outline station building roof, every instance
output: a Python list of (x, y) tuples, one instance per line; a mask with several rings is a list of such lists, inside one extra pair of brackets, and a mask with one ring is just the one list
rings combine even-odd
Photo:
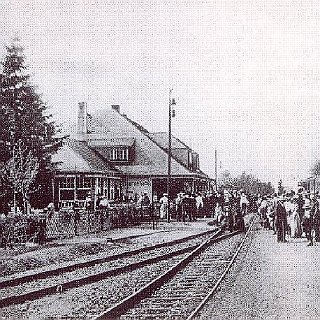
[[(134, 159), (131, 163), (118, 165), (117, 163), (113, 166), (125, 175), (141, 176), (139, 175), (158, 176), (167, 176), (167, 170), (168, 155), (165, 141), (167, 133), (157, 133), (153, 134), (140, 125), (118, 111), (111, 109), (104, 109), (92, 114), (91, 122), (90, 133), (84, 134), (82, 138), (84, 140), (103, 157), (107, 154), (103, 150), (103, 146), (107, 146), (112, 144), (117, 145), (121, 144), (128, 145), (134, 144), (135, 154)], [(171, 174), (174, 176), (210, 178), (200, 170), (191, 170), (187, 166), (172, 155), (171, 166)], [(174, 137), (173, 142), (173, 148), (186, 148), (191, 149), (178, 139)]]
[(57, 168), (59, 172), (64, 173), (76, 172), (77, 173), (87, 173), (96, 174), (94, 173), (104, 174), (110, 176), (118, 175), (119, 171), (110, 164), (96, 154), (94, 150), (88, 146), (88, 144), (84, 141), (79, 141), (71, 139), (66, 139), (62, 147), (59, 149), (57, 153), (52, 156), (52, 161), (57, 164)]

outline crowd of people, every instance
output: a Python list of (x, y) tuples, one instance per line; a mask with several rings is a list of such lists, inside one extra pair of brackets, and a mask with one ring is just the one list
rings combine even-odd
[(155, 221), (159, 219), (186, 222), (193, 222), (202, 217), (212, 218), (212, 222), (223, 229), (234, 230), (244, 230), (244, 222), (243, 217), (249, 212), (257, 212), (257, 197), (240, 191), (225, 191), (196, 193), (179, 192), (176, 197), (169, 200), (168, 194), (164, 193), (158, 201), (151, 201), (146, 191), (142, 193), (135, 203), (112, 203), (105, 197), (98, 197), (95, 204), (89, 192), (82, 206), (75, 202), (72, 207), (56, 211), (53, 203), (49, 204), (45, 209), (36, 213), (24, 214), (18, 210), (11, 209), (9, 213), (0, 215), (0, 247), (31, 240), (37, 243), (43, 243), (46, 239), (48, 223), (51, 229), (64, 230), (63, 225), (72, 225), (74, 230), (68, 230), (73, 234), (77, 235), (84, 230), (90, 229), (93, 223), (97, 225), (92, 229), (103, 231), (112, 227), (123, 227), (138, 224), (142, 221)]
[[(244, 228), (243, 223), (243, 216), (250, 212), (257, 212), (258, 209), (257, 204), (258, 196), (248, 195), (241, 191), (227, 191), (225, 190), (220, 192), (204, 193), (200, 193), (194, 194), (181, 192), (177, 194), (176, 198), (169, 202), (168, 194), (166, 192), (159, 200), (159, 215), (160, 219), (168, 219), (173, 218), (177, 221), (186, 222), (184, 221), (192, 222), (203, 217), (213, 218), (214, 223), (224, 228), (227, 228), (231, 231), (235, 229)], [(142, 196), (140, 203), (146, 206), (149, 201), (145, 201), (145, 197)]]
[(277, 237), (277, 242), (286, 242), (291, 238), (297, 238), (306, 237), (308, 241), (308, 246), (313, 246), (315, 242), (320, 242), (320, 210), (319, 208), (320, 198), (319, 194), (312, 195), (301, 188), (297, 193), (292, 191), (281, 195), (275, 194), (272, 196), (265, 196), (260, 199), (259, 204), (259, 213), (261, 221), (261, 225), (266, 229), (272, 230)]

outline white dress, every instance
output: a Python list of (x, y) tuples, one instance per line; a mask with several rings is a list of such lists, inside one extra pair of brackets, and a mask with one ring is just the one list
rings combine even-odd
[(301, 223), (299, 214), (297, 210), (298, 209), (298, 205), (294, 205), (291, 216), (290, 217), (290, 225), (291, 237), (294, 238), (300, 237), (302, 233)]
[(160, 218), (162, 219), (166, 217), (168, 210), (168, 198), (165, 196), (164, 196), (159, 200), (160, 206)]

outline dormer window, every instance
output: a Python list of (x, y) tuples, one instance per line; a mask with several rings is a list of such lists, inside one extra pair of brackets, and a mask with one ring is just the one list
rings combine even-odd
[(195, 152), (189, 151), (188, 154), (188, 167), (189, 169), (194, 171), (199, 169), (199, 157), (197, 153)]
[(100, 154), (103, 158), (116, 164), (117, 165), (126, 165), (133, 162), (135, 158), (135, 139), (131, 137), (117, 138), (105, 138), (102, 136), (94, 139), (92, 138), (89, 142), (90, 147)]

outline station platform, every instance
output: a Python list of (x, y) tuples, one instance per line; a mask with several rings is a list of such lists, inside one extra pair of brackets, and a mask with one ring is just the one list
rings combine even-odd
[[(126, 242), (130, 241), (130, 239), (141, 238), (141, 243), (148, 243), (151, 237), (156, 241), (161, 242), (182, 238), (208, 231), (218, 229), (215, 224), (213, 218), (200, 218), (195, 221), (190, 222), (185, 220), (185, 222), (173, 220), (169, 222), (165, 220), (159, 220), (154, 223), (152, 221), (146, 222), (136, 226), (121, 228), (117, 228), (104, 231), (90, 233), (77, 236), (63, 236), (49, 239), (43, 246), (36, 243), (16, 244), (11, 248), (0, 248), (0, 264), (4, 265), (14, 257), (18, 260), (18, 257), (31, 259), (35, 256), (37, 260), (39, 256), (50, 256), (51, 252), (55, 256), (59, 255), (59, 249), (62, 253), (62, 247), (68, 248), (75, 253), (79, 248), (81, 252), (85, 249), (84, 254), (96, 254), (99, 246), (105, 247), (113, 243)], [(245, 221), (250, 221), (252, 214), (245, 217)], [(93, 250), (90, 249), (90, 245), (92, 245)], [(156, 234), (156, 238), (151, 236)], [(0, 268), (0, 277), (1, 275), (1, 266)]]
[(213, 218), (201, 218), (196, 221), (192, 222), (182, 222), (174, 221), (167, 222), (166, 220), (162, 220), (158, 221), (154, 224), (151, 222), (145, 222), (138, 226), (134, 227), (118, 228), (105, 231), (78, 236), (74, 236), (69, 238), (57, 239), (50, 242), (53, 244), (61, 245), (64, 244), (87, 243), (99, 243), (106, 242), (110, 241), (115, 242), (121, 241), (127, 239), (154, 234), (166, 232), (179, 232), (182, 238), (184, 233), (188, 235), (191, 233), (195, 233), (214, 229), (216, 228), (212, 226), (207, 223), (212, 222)]
[(306, 238), (295, 239), (287, 237), (287, 243), (278, 243), (273, 231), (263, 229), (258, 225), (246, 250), (239, 255), (239, 261), (232, 268), (229, 274), (221, 285), (219, 290), (213, 297), (211, 301), (202, 314), (201, 319), (309, 319), (320, 319), (320, 242), (310, 247)]

